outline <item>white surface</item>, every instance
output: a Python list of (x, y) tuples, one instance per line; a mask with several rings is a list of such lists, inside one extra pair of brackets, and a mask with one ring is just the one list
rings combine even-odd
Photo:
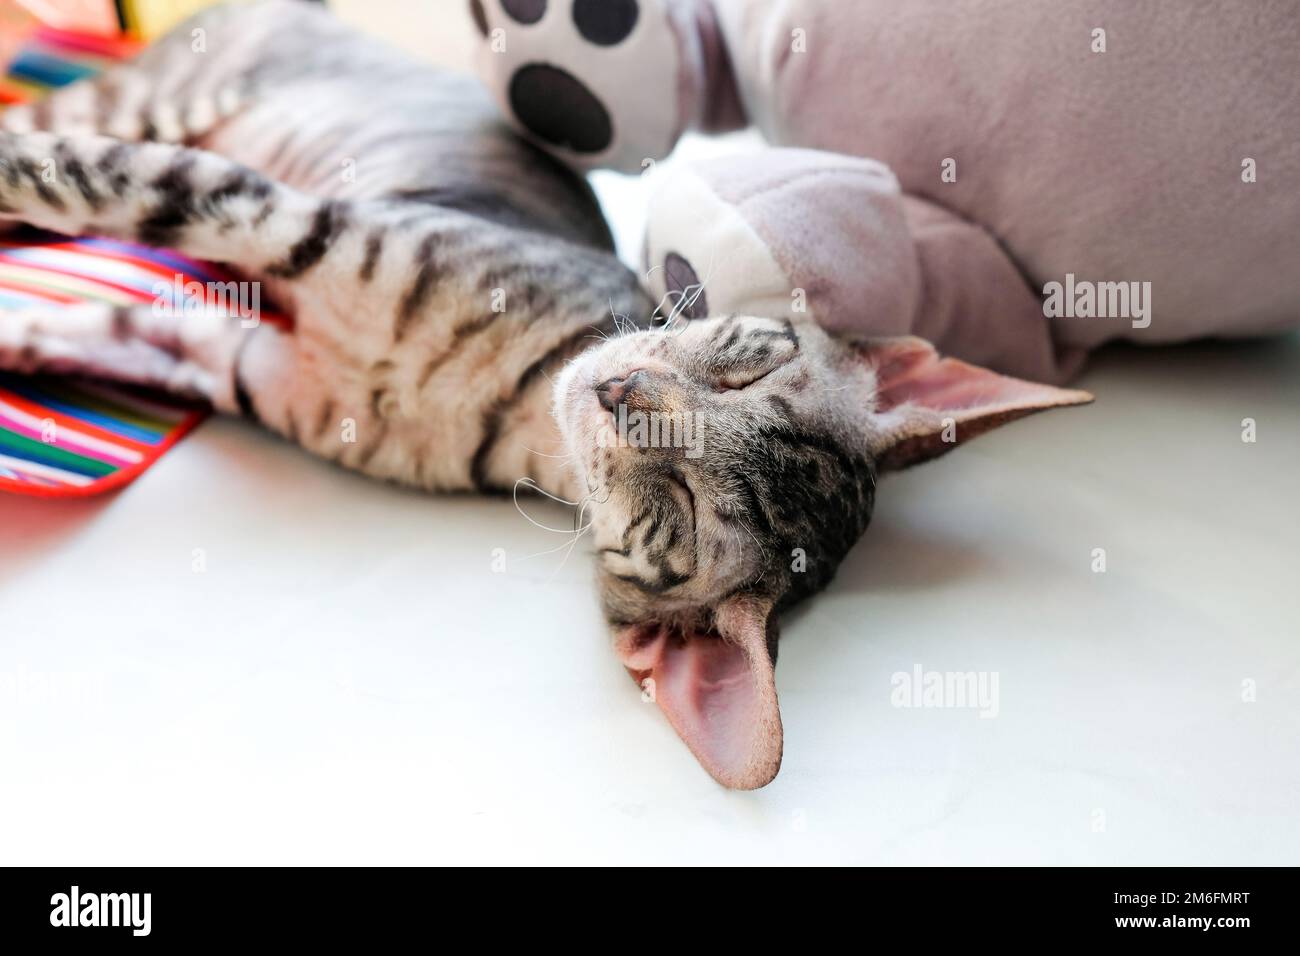
[[(606, 649), (586, 552), (532, 556), (563, 543), (529, 525), (506, 500), (419, 496), (342, 473), (238, 422), (212, 422), (117, 498), (56, 504), (0, 495), (0, 862), (40, 864), (443, 862), (1300, 863), (1300, 602), (1295, 581), (1300, 524), (1300, 338), (1264, 343), (1102, 354), (1083, 383), (1100, 396), (1096, 406), (1027, 420), (883, 485), (875, 522), (830, 591), (786, 619), (778, 675), (786, 732), (786, 764), (774, 784), (754, 794), (724, 792), (709, 780)], [(920, 664), (927, 670), (997, 672), (999, 714), (891, 707), (891, 676)], [(636, 235), (640, 183), (603, 184), (619, 208), (623, 238)], [(1258, 420), (1258, 443), (1240, 441), (1242, 418)], [(493, 548), (506, 549), (508, 572), (491, 572)], [(1090, 570), (1097, 547), (1107, 549), (1107, 573)], [(534, 513), (562, 523), (564, 510), (536, 504)], [(1255, 681), (1257, 701), (1243, 702), (1242, 681)]]
[[(884, 485), (875, 523), (829, 592), (786, 620), (778, 678), (786, 729), (786, 766), (770, 788), (746, 795), (714, 786), (613, 659), (594, 606), (588, 556), (525, 558), (558, 543), (520, 518), (508, 501), (421, 497), (341, 473), (237, 422), (212, 422), (118, 498), (76, 505), (0, 497), (0, 845), (5, 863), (73, 864), (399, 861), (1296, 863), (1299, 858), (1300, 608), (1295, 585), (1300, 342), (1103, 355), (1087, 382), (1102, 398), (1091, 409), (1028, 420)], [(920, 663), (928, 670), (997, 671), (1000, 714), (892, 708), (890, 676)], [(1240, 442), (1239, 420), (1258, 419), (1259, 443)], [(1092, 548), (1107, 548), (1108, 572), (1091, 572)], [(507, 574), (489, 570), (495, 547), (511, 557)], [(1257, 681), (1257, 702), (1242, 702), (1241, 681)], [(194, 548), (206, 552), (207, 573), (192, 571)]]

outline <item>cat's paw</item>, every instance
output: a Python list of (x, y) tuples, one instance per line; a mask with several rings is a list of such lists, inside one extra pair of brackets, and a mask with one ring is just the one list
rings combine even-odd
[(483, 39), (478, 61), (481, 75), (512, 122), (570, 165), (580, 168), (611, 167), (635, 173), (649, 162), (667, 155), (689, 122), (692, 105), (679, 84), (681, 61), (689, 54), (665, 0), (470, 0), (471, 11)]
[(28, 374), (51, 368), (61, 361), (73, 361), (80, 353), (77, 342), (81, 317), (76, 310), (50, 306), (45, 308), (0, 309), (0, 370)]

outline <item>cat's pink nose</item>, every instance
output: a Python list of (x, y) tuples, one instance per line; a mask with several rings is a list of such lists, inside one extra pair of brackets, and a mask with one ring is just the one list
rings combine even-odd
[(629, 404), (639, 387), (643, 385), (645, 374), (643, 370), (637, 370), (624, 377), (617, 377), (611, 378), (599, 384), (595, 389), (599, 402), (604, 409), (613, 413), (619, 405)]

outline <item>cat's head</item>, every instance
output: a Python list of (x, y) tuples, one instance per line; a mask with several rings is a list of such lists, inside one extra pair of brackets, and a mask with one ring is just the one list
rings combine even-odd
[(871, 519), (879, 475), (943, 454), (956, 444), (1033, 411), (1088, 402), (1090, 395), (1012, 379), (938, 355), (928, 343), (912, 338), (850, 343), (834, 340), (812, 322), (735, 317), (675, 322), (673, 327), (623, 335), (583, 354), (556, 380), (555, 413), (580, 481), (587, 488), (585, 514), (598, 555), (602, 603), (619, 657), (709, 772), (726, 787), (755, 788), (770, 782), (781, 765), (782, 735), (774, 678), (777, 643), (776, 612), (826, 586)]

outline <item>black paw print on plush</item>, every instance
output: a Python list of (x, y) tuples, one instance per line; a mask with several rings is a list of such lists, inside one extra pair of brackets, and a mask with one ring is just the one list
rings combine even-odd
[[(551, 64), (530, 63), (519, 67), (509, 81), (508, 94), (512, 110), (521, 124), (544, 142), (580, 153), (598, 153), (608, 148), (613, 140), (613, 127), (609, 112), (596, 94), (571, 73)], [(571, 12), (574, 25), (583, 39), (599, 47), (612, 47), (624, 41), (635, 28), (640, 12), (637, 0), (571, 0)], [(550, 0), (500, 0), (505, 14), (521, 25), (536, 24), (546, 13)], [(481, 0), (470, 0), (471, 12), (481, 33), (486, 37), (489, 33), (487, 19)]]

